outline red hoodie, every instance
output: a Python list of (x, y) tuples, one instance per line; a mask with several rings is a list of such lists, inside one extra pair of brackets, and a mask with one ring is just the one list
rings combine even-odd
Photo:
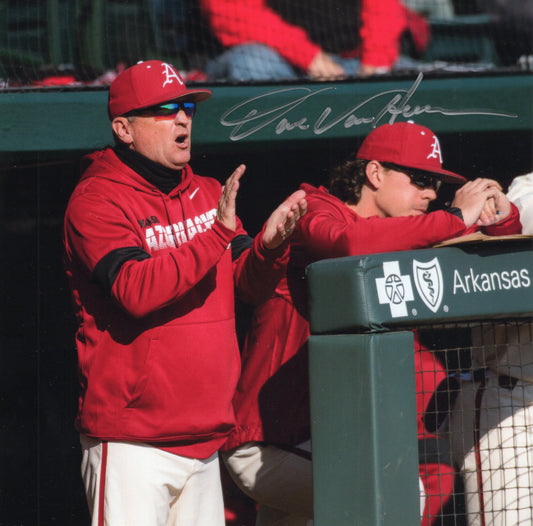
[[(273, 297), (256, 309), (243, 353), (243, 369), (234, 400), (237, 424), (223, 449), (230, 449), (249, 441), (263, 441), (287, 445), (295, 445), (309, 438), (308, 374), (306, 344), (309, 333), (305, 268), (311, 263), (320, 259), (424, 248), (448, 239), (473, 232), (477, 227), (467, 228), (461, 219), (443, 210), (419, 216), (381, 218), (376, 216), (365, 218), (359, 216), (339, 199), (331, 195), (322, 187), (318, 189), (303, 183), (308, 205), (307, 213), (299, 222), (290, 242), (290, 256), (286, 275), (280, 282)], [(500, 224), (485, 229), (487, 233), (494, 235), (520, 233), (521, 227), (517, 208), (512, 204), (512, 213)]]
[[(71, 287), (79, 326), (76, 336), (80, 386), (79, 404), (76, 425), (80, 432), (104, 440), (142, 441), (159, 445), (186, 456), (205, 459), (218, 449), (235, 423), (231, 401), (240, 371), (240, 360), (234, 325), (234, 284), (250, 301), (257, 284), (266, 287), (265, 273), (271, 271), (281, 250), (269, 251), (262, 246), (259, 234), (251, 246), (232, 264), (230, 242), (238, 235), (246, 234), (239, 221), (235, 233), (214, 218), (222, 187), (216, 180), (194, 175), (189, 165), (184, 168), (181, 183), (169, 194), (164, 194), (119, 160), (110, 148), (87, 156), (89, 165), (69, 200), (64, 221), (65, 264)], [(109, 263), (119, 253), (123, 259), (109, 281), (109, 290), (103, 290), (95, 280), (103, 261), (113, 270)], [(123, 254), (135, 253), (133, 259)]]

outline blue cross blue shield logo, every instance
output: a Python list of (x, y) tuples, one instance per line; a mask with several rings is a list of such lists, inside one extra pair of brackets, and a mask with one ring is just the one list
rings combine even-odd
[(384, 304), (389, 303), (391, 314), (392, 318), (407, 316), (407, 307), (406, 302), (415, 300), (414, 299), (410, 276), (408, 275), (401, 275), (398, 261), (392, 262), (384, 262), (383, 265), (384, 278), (376, 278), (376, 284), (378, 295), (379, 303)]

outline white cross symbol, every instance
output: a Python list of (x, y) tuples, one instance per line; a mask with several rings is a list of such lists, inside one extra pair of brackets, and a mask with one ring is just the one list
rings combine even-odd
[(403, 316), (407, 316), (407, 309), (406, 302), (415, 300), (414, 299), (410, 276), (406, 275), (400, 275), (399, 261), (392, 262), (384, 262), (383, 265), (384, 278), (377, 278), (376, 281), (379, 303), (382, 304), (388, 303), (390, 305), (391, 315), (394, 318)]

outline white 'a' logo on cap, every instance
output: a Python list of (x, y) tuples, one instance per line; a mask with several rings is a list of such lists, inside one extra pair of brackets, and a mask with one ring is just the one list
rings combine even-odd
[(434, 134), (433, 136), (432, 150), (431, 152), (427, 157), (427, 159), (433, 158), (437, 158), (437, 155), (441, 164), (442, 164), (442, 159), (440, 145), (438, 140), (436, 136)]
[(183, 85), (183, 82), (177, 73), (170, 64), (166, 63), (162, 63), (164, 69), (163, 73), (165, 77), (165, 80), (162, 87), (164, 87), (168, 84), (172, 83), (174, 79), (181, 85)]

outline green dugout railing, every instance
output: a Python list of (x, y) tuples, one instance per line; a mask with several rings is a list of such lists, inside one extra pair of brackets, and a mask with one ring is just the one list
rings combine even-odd
[(308, 278), (311, 334), (309, 342), (315, 526), (408, 526), (420, 524), (413, 335), (409, 328), (464, 324), (477, 320), (511, 319), (533, 317), (533, 240), (526, 237), (512, 241), (489, 241), (430, 249), (325, 260), (310, 265), (307, 270)]
[[(202, 104), (194, 120), (193, 135), (193, 151), (203, 152), (236, 151), (270, 151), (291, 148), (311, 148), (325, 143), (334, 144), (345, 141), (351, 145), (357, 139), (363, 139), (375, 126), (398, 121), (413, 120), (429, 127), (437, 134), (495, 132), (502, 133), (531, 132), (533, 125), (533, 74), (528, 72), (509, 74), (494, 73), (463, 75), (414, 74), (408, 77), (392, 77), (344, 82), (237, 86), (210, 86), (215, 96)], [(64, 158), (102, 147), (113, 142), (106, 110), (108, 89), (101, 87), (63, 90), (48, 88), (0, 91), (0, 164), (11, 162), (29, 162), (57, 157)]]

